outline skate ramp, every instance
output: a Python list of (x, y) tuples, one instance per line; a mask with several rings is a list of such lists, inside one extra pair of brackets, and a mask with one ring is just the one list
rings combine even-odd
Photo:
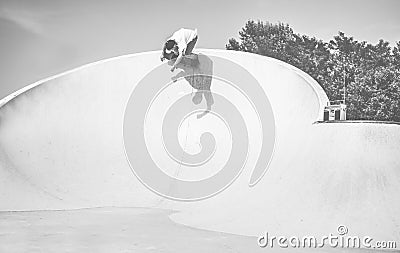
[[(245, 235), (258, 236), (267, 231), (278, 236), (325, 235), (336, 232), (338, 226), (344, 224), (349, 228), (349, 234), (361, 236), (368, 235), (375, 239), (399, 241), (400, 235), (400, 170), (400, 127), (396, 124), (386, 124), (355, 122), (331, 124), (314, 123), (322, 119), (323, 108), (328, 100), (323, 90), (311, 77), (294, 67), (274, 59), (246, 53), (221, 50), (199, 50), (198, 53), (211, 60), (214, 78), (211, 87), (216, 105), (222, 96), (236, 108), (246, 124), (248, 145), (245, 162), (237, 176), (228, 186), (211, 196), (189, 201), (170, 198), (149, 187), (135, 171), (135, 161), (130, 161), (125, 145), (124, 133), (127, 108), (143, 105), (134, 101), (132, 94), (146, 80), (171, 78), (175, 75), (169, 72), (170, 66), (159, 61), (159, 52), (151, 52), (112, 58), (84, 66), (38, 82), (1, 100), (0, 118), (0, 210), (62, 210), (93, 207), (116, 206), (157, 208), (177, 210), (171, 217), (175, 222), (199, 228)], [(162, 84), (166, 92), (158, 101), (154, 100), (145, 115), (146, 119), (142, 125), (143, 118), (130, 118), (132, 126), (144, 126), (138, 136), (136, 129), (132, 137), (144, 139), (152, 157), (160, 167), (168, 163), (165, 173), (174, 178), (191, 181), (219, 173), (216, 169), (225, 164), (231, 147), (236, 144), (229, 134), (224, 133), (224, 118), (210, 112), (200, 119), (196, 119), (196, 114), (185, 116), (177, 126), (177, 142), (182, 150), (193, 155), (203, 151), (214, 160), (210, 169), (204, 164), (202, 172), (182, 168), (182, 160), (166, 161), (170, 156), (164, 154), (162, 120), (173, 103), (183, 97), (192, 98), (195, 92), (184, 77), (175, 81), (165, 80)], [(260, 108), (245, 91), (255, 92), (251, 82), (235, 82), (236, 91), (232, 91), (228, 80), (218, 79), (226, 61), (245, 70), (256, 82), (266, 98), (264, 107)], [(254, 173), (263, 150), (263, 138), (272, 132), (263, 132), (263, 123), (272, 125), (273, 139), (268, 139), (272, 152), (265, 160), (265, 171)], [(201, 147), (206, 145), (199, 140), (204, 127), (213, 134), (214, 148), (207, 150)], [(270, 117), (266, 119), (253, 111), (268, 109)], [(206, 107), (204, 99), (199, 105), (195, 105), (189, 109), (200, 111)], [(170, 192), (174, 192), (174, 182), (170, 182)], [(186, 106), (192, 106), (189, 102), (181, 102)]]

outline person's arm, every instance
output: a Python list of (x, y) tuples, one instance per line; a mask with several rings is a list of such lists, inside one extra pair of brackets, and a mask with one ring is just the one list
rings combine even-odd
[(164, 57), (165, 54), (166, 44), (164, 44), (163, 47), (160, 57), (160, 60), (162, 61), (167, 58)]
[(177, 66), (181, 61), (183, 57), (185, 54), (186, 49), (187, 45), (183, 43), (178, 43), (178, 46), (177, 44), (179, 54), (176, 60), (172, 69), (170, 70), (173, 71), (177, 68)]
[(181, 62), (183, 55), (182, 51), (178, 56), (171, 70), (172, 72), (176, 69), (178, 64)]

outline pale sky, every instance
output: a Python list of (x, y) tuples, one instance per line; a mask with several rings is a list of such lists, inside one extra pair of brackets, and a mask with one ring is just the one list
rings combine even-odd
[(247, 0), (221, 0), (185, 0), (147, 0), (143, 1), (127, 0), (79, 0), (0, 0), (0, 99), (18, 89), (39, 80), (94, 61), (125, 54), (155, 50), (159, 50), (165, 38), (181, 27), (198, 29), (199, 38), (197, 48), (224, 48), (229, 38), (238, 36), (238, 32), (249, 19), (267, 21), (274, 23), (280, 21), (288, 24), (297, 32), (329, 41), (340, 30), (358, 40), (365, 40), (374, 44), (381, 38), (390, 42), (392, 47), (400, 38), (400, 0), (330, 0), (300, 0), (296, 1), (280, 0)]

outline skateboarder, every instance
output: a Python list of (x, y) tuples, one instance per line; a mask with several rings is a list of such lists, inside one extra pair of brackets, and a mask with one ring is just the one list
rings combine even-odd
[(177, 65), (181, 62), (183, 56), (191, 54), (193, 50), (198, 38), (197, 33), (197, 29), (194, 30), (182, 28), (174, 32), (174, 33), (165, 43), (163, 47), (161, 57), (160, 55), (161, 62), (165, 59), (171, 60), (176, 58), (176, 59), (171, 69), (172, 73), (176, 69)]

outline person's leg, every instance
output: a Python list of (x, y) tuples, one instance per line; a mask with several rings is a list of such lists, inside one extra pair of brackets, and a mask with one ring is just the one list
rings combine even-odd
[(209, 113), (211, 112), (212, 106), (214, 104), (214, 100), (212, 94), (210, 90), (204, 90), (202, 95), (204, 96), (206, 101), (207, 107), (202, 113), (198, 114), (197, 113), (197, 118), (199, 119), (203, 117)]
[(193, 40), (189, 42), (186, 48), (185, 55), (187, 55), (191, 54), (194, 48), (198, 38), (197, 35)]
[(203, 93), (206, 101), (207, 106), (207, 110), (211, 110), (211, 106), (214, 104), (214, 100), (212, 94), (213, 93), (209, 90), (205, 90), (207, 91), (203, 91), (205, 92)]
[(192, 99), (192, 102), (197, 105), (197, 104), (201, 103), (202, 99), (202, 95), (203, 91), (199, 90), (195, 93), (195, 94)]

